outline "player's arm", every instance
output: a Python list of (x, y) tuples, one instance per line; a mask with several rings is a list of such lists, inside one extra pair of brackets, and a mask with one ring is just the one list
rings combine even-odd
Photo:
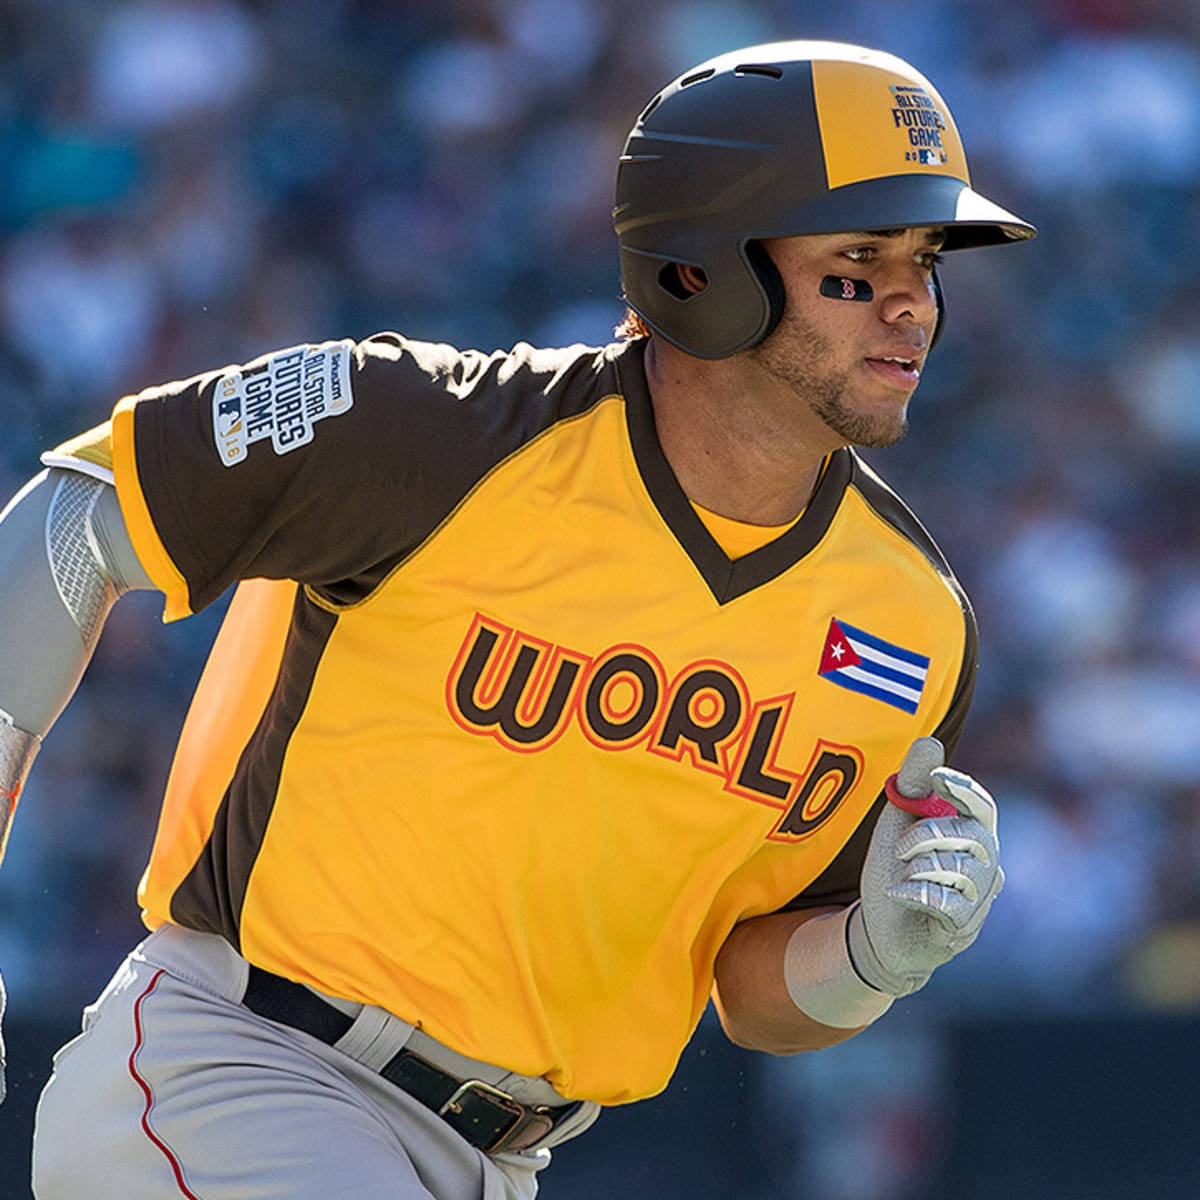
[(935, 969), (973, 943), (1002, 884), (995, 806), (989, 793), (971, 777), (942, 765), (942, 745), (929, 738), (917, 741), (889, 788), (889, 797), (875, 825), (862, 870), (860, 899), (849, 907), (775, 913), (736, 925), (717, 957), (714, 996), (725, 1033), (738, 1045), (780, 1054), (820, 1048), (847, 1039), (883, 1015), (895, 1000), (921, 988)]
[(104, 622), (115, 600), (128, 589), (153, 587), (132, 549), (113, 486), (99, 469), (91, 473), (55, 468), (37, 474), (0, 513), (0, 855), (2, 859), (19, 793), (44, 737), (74, 692), (91, 657)]
[[(0, 513), (0, 861), (4, 854), (18, 798), (43, 738), (74, 692), (91, 657), (104, 622), (115, 600), (128, 589), (153, 587), (133, 551), (113, 488), (103, 469), (54, 469), (36, 475)], [(4, 1043), (0, 1036), (0, 1100), (4, 1099)], [(0, 979), (0, 1020), (4, 1014), (5, 992)]]
[(783, 1055), (824, 1048), (844, 1040), (861, 1030), (871, 1018), (865, 1018), (856, 1026), (843, 1028), (825, 1025), (798, 1008), (787, 987), (785, 965), (793, 935), (804, 938), (803, 927), (813, 921), (840, 919), (843, 909), (817, 908), (808, 910), (780, 912), (744, 921), (735, 927), (723, 945), (716, 962), (714, 1003), (727, 1037), (741, 1047)]

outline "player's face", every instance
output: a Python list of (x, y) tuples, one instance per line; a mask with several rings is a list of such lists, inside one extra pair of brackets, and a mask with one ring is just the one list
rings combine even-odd
[(800, 399), (839, 439), (851, 444), (875, 447), (892, 445), (907, 431), (907, 404), (919, 381), (938, 313), (931, 275), (944, 234), (941, 228), (921, 228), (771, 239), (764, 244), (781, 272), (787, 301), (779, 326), (758, 346), (746, 352), (763, 369)]

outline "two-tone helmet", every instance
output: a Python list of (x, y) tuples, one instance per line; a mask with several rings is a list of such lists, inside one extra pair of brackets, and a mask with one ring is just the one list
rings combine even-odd
[[(959, 134), (947, 106), (932, 84), (909, 64), (891, 54), (834, 42), (788, 41), (740, 49), (706, 61), (673, 81), (646, 106), (629, 134), (618, 168), (614, 214), (625, 299), (653, 330), (688, 353), (708, 360), (727, 357), (762, 342), (780, 320), (784, 301), (781, 278), (759, 242), (772, 237), (931, 226), (945, 226), (947, 250), (1008, 243), (1034, 237), (1033, 226), (973, 191)], [(694, 295), (679, 288), (676, 263), (702, 269), (709, 285)]]

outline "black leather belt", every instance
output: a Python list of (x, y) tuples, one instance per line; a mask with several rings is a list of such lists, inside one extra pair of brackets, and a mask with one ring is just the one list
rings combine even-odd
[[(444, 1071), (410, 1050), (402, 1049), (377, 1072), (437, 1114), (471, 1144), (486, 1153), (524, 1149), (535, 1144), (580, 1106), (578, 1101), (554, 1107), (525, 1105), (499, 1088), (478, 1079), (460, 1079)], [(304, 987), (251, 965), (243, 1005), (261, 1016), (297, 1029), (333, 1046), (350, 1028), (354, 1020)]]

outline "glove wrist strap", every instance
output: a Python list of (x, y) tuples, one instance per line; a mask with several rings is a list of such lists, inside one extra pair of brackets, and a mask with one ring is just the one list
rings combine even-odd
[(847, 923), (847, 945), (851, 967), (867, 983), (874, 988), (895, 997), (907, 995), (923, 986), (928, 975), (918, 978), (900, 976), (890, 971), (885, 967), (871, 942), (867, 932), (861, 904), (855, 904), (849, 911)]
[(894, 997), (873, 987), (862, 979), (852, 964), (847, 939), (848, 920), (853, 909), (815, 916), (793, 931), (786, 947), (784, 965), (785, 983), (790, 997), (798, 1009), (820, 1024), (839, 1029), (859, 1028), (875, 1021), (891, 1007)]

